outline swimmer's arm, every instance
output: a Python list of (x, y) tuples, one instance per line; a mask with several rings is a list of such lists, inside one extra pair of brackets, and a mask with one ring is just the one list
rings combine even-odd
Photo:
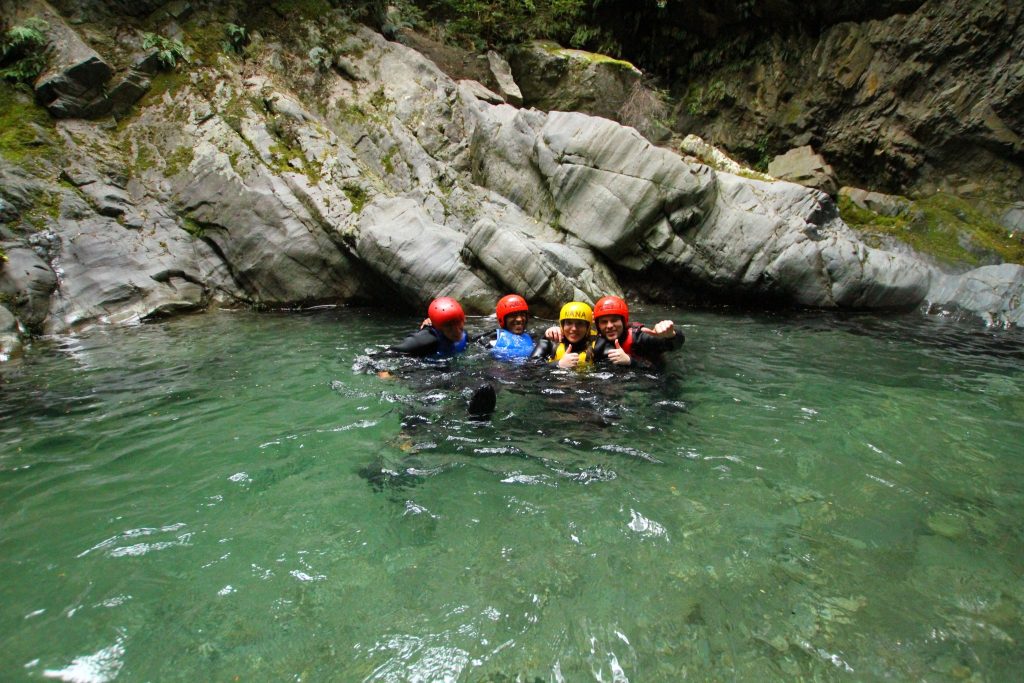
[(430, 332), (429, 328), (423, 328), (406, 337), (406, 338), (399, 343), (389, 347), (389, 351), (402, 354), (416, 356), (425, 356), (430, 355), (436, 352), (438, 347), (438, 339)]
[(548, 339), (540, 339), (536, 344), (530, 356), (530, 360), (548, 360), (554, 355), (555, 345)]

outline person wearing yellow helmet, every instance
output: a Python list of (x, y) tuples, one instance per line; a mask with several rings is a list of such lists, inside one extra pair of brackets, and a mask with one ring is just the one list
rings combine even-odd
[(592, 308), (586, 303), (573, 300), (562, 307), (559, 316), (559, 330), (562, 340), (543, 339), (537, 346), (532, 357), (541, 358), (556, 363), (561, 368), (586, 368), (592, 366), (594, 357), (593, 351), (594, 337)]

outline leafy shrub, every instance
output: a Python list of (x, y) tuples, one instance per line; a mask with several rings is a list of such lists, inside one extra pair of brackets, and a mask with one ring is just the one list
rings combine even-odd
[(246, 27), (230, 23), (226, 23), (224, 33), (225, 39), (222, 45), (224, 52), (238, 54), (242, 54), (249, 41), (248, 33)]
[(142, 47), (147, 50), (152, 48), (156, 49), (157, 59), (164, 68), (168, 70), (174, 69), (179, 60), (188, 63), (185, 45), (181, 41), (152, 33), (144, 33)]
[(330, 68), (333, 63), (333, 57), (329, 51), (320, 46), (316, 46), (308, 51), (308, 59), (311, 65), (316, 69), (321, 71), (325, 71)]
[(14, 26), (6, 31), (0, 39), (0, 78), (10, 81), (27, 83), (33, 80), (45, 69), (48, 57), (47, 51), (48, 41), (43, 33), (49, 25), (41, 19), (32, 17), (23, 24)]
[(450, 37), (472, 44), (477, 50), (490, 46), (503, 46), (535, 38), (547, 38), (579, 47), (592, 43), (601, 33), (599, 28), (586, 25), (585, 19), (592, 4), (587, 0), (429, 0), (424, 3), (432, 17), (444, 22)]

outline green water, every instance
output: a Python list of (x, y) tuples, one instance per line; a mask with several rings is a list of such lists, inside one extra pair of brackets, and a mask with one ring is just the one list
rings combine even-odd
[[(729, 315), (649, 308), (646, 320), (670, 316), (684, 325), (687, 343), (665, 376), (577, 376), (493, 366), (485, 359), (463, 359), (455, 368), (398, 369), (399, 379), (385, 380), (364, 370), (366, 350), (403, 336), (412, 320), (377, 311), (343, 310), (295, 314), (218, 313), (37, 343), (24, 360), (0, 369), (0, 679), (88, 681), (507, 681), (1018, 680), (1024, 667), (1024, 347), (1021, 336), (910, 318)], [(462, 392), (484, 375), (499, 385), (498, 409), (491, 423), (466, 420)], [(383, 468), (396, 476), (366, 479)]]

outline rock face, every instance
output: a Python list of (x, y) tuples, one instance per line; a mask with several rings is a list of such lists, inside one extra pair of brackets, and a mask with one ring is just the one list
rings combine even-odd
[(7, 361), (21, 352), (22, 345), (18, 329), (17, 322), (13, 314), (5, 306), (0, 306), (0, 362)]
[(872, 192), (857, 188), (844, 187), (839, 189), (839, 195), (848, 198), (858, 207), (884, 216), (894, 217), (906, 214), (910, 209), (910, 203), (906, 198), (876, 192)]
[(498, 53), (492, 50), (487, 53), (487, 57), (491, 73), (505, 101), (511, 104), (518, 106), (523, 105), (523, 99), (521, 90), (515, 81), (511, 71), (511, 67), (505, 58)]
[(786, 154), (775, 157), (768, 165), (768, 174), (778, 179), (793, 182), (808, 187), (820, 190), (830, 195), (835, 195), (839, 188), (833, 168), (808, 145), (789, 150)]
[(989, 326), (1024, 326), (1024, 266), (1016, 264), (1003, 264), (996, 266), (985, 266), (960, 275), (945, 275), (937, 278), (927, 297), (927, 311), (933, 314), (968, 316), (981, 315)]
[(513, 76), (521, 91), (523, 103), (527, 106), (548, 111), (577, 111), (616, 120), (633, 87), (642, 77), (641, 72), (629, 63), (588, 52), (563, 48), (548, 41), (535, 41), (522, 46), (510, 54), (509, 59)]
[[(58, 160), (36, 159), (22, 170), (0, 162), (4, 262), (0, 271), (0, 289), (20, 322), (36, 332), (62, 333), (96, 324), (132, 322), (225, 302), (270, 307), (352, 302), (388, 303), (420, 312), (435, 295), (455, 295), (469, 311), (489, 312), (499, 296), (515, 290), (540, 312), (552, 313), (569, 299), (592, 300), (644, 281), (652, 294), (668, 292), (702, 302), (722, 298), (822, 307), (911, 308), (931, 290), (937, 273), (910, 257), (867, 247), (844, 225), (828, 195), (790, 183), (758, 180), (715, 170), (650, 144), (633, 129), (589, 114), (524, 110), (479, 99), (480, 89), (453, 82), (420, 54), (364, 28), (347, 37), (346, 69), (320, 70), (309, 66), (307, 49), (274, 44), (241, 60), (223, 58), (180, 77), (163, 94), (115, 127), (84, 120), (62, 120), (54, 128), (60, 151)], [(51, 210), (40, 210), (39, 197), (48, 197)]]
[(3, 0), (0, 5), (3, 15), (16, 23), (32, 18), (44, 20), (49, 56), (47, 69), (39, 75), (34, 84), (37, 101), (55, 118), (93, 118), (123, 114), (149, 90), (151, 84), (149, 79), (156, 71), (154, 61), (145, 57), (138, 63), (127, 69), (125, 74), (111, 86), (114, 68), (91, 47), (82, 38), (46, 0), (25, 0), (21, 2)]
[[(881, 3), (848, 3), (827, 1), (805, 3), (758, 3), (757, 15), (747, 20), (745, 49), (719, 55), (718, 66), (695, 75), (690, 98), (680, 110), (678, 130), (714, 140), (729, 150), (756, 160), (767, 148), (774, 152), (810, 144), (834, 166), (841, 184), (876, 188), (904, 195), (933, 189), (953, 190), (969, 181), (1002, 198), (1017, 199), (1024, 193), (1024, 4), (992, 0), (963, 3), (940, 0)], [(787, 11), (795, 13), (790, 27), (811, 25), (811, 29), (785, 31)], [(723, 9), (713, 14), (724, 20), (729, 13)], [(774, 27), (765, 32), (758, 25)]]

